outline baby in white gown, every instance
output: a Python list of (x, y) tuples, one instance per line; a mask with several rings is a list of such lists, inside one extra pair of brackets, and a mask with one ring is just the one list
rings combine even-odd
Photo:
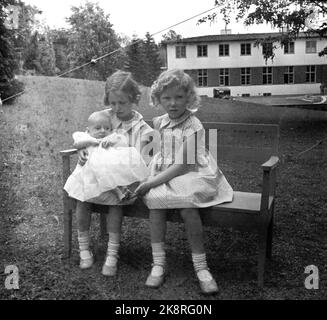
[(95, 112), (88, 118), (88, 127), (86, 132), (73, 132), (74, 147), (78, 149), (86, 148), (88, 152), (88, 159), (84, 166), (78, 164), (73, 172), (68, 178), (64, 187), (69, 196), (83, 202), (89, 202), (110, 205), (118, 205), (134, 198), (133, 191), (140, 182), (146, 179), (149, 175), (149, 171), (145, 163), (140, 154), (135, 147), (130, 147), (124, 134), (111, 131), (111, 126), (110, 119), (107, 114), (100, 111), (101, 112)]

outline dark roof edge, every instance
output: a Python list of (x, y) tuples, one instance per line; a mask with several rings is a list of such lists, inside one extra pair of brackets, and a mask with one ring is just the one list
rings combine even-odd
[[(279, 37), (286, 33), (276, 32), (270, 33), (259, 33), (237, 34), (225, 34), (200, 36), (194, 37), (182, 38), (178, 40), (171, 40), (161, 42), (164, 44), (189, 43), (200, 42), (212, 42), (235, 41), (239, 41), (256, 40), (261, 38), (272, 37)], [(318, 38), (321, 37), (317, 34), (309, 34), (304, 32), (300, 32), (296, 38)]]

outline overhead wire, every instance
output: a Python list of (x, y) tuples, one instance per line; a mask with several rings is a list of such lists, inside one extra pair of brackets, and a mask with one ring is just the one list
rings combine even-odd
[[(89, 61), (79, 66), (73, 68), (60, 74), (55, 76), (56, 77), (61, 77), (68, 74), (85, 67), (91, 64), (96, 64), (96, 62), (109, 56), (114, 54), (115, 53), (120, 51), (125, 50), (129, 47), (143, 41), (144, 38), (142, 38), (138, 40), (130, 43), (125, 46), (112, 51), (101, 56), (96, 58), (93, 58)], [(217, 9), (217, 6), (214, 6), (214, 7), (192, 16), (177, 23), (165, 28), (151, 34), (150, 33), (150, 37), (152, 37), (163, 32), (167, 30), (169, 30), (179, 25), (189, 21), (197, 17), (205, 14), (215, 9)], [(8, 100), (18, 96), (26, 92), (26, 90), (22, 90), (22, 91), (15, 94), (4, 99), (2, 99), (2, 103)]]

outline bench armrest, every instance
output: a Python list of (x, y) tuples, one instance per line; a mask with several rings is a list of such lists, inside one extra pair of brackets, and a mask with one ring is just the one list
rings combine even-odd
[(77, 153), (78, 149), (70, 149), (66, 150), (60, 151), (60, 153), (63, 157), (72, 155), (76, 153)]
[(261, 212), (269, 210), (269, 198), (271, 197), (275, 198), (276, 182), (276, 169), (277, 167), (279, 162), (279, 158), (276, 156), (271, 156), (270, 159), (261, 166), (263, 170), (263, 184), (262, 189), (261, 208)]
[(279, 158), (276, 156), (271, 156), (271, 158), (263, 164), (261, 165), (264, 171), (270, 171), (276, 167), (277, 167), (277, 166), (279, 162)]

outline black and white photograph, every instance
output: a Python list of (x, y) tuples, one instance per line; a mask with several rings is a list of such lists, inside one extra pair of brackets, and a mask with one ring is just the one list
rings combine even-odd
[(327, 296), (327, 7), (326, 1), (278, 0), (267, 1), (245, 0), (120, 0), (0, 0), (0, 261), (0, 300), (102, 300), (110, 303), (106, 314), (114, 319), (123, 317), (189, 316), (218, 317), (219, 303), (229, 300), (326, 300)]

